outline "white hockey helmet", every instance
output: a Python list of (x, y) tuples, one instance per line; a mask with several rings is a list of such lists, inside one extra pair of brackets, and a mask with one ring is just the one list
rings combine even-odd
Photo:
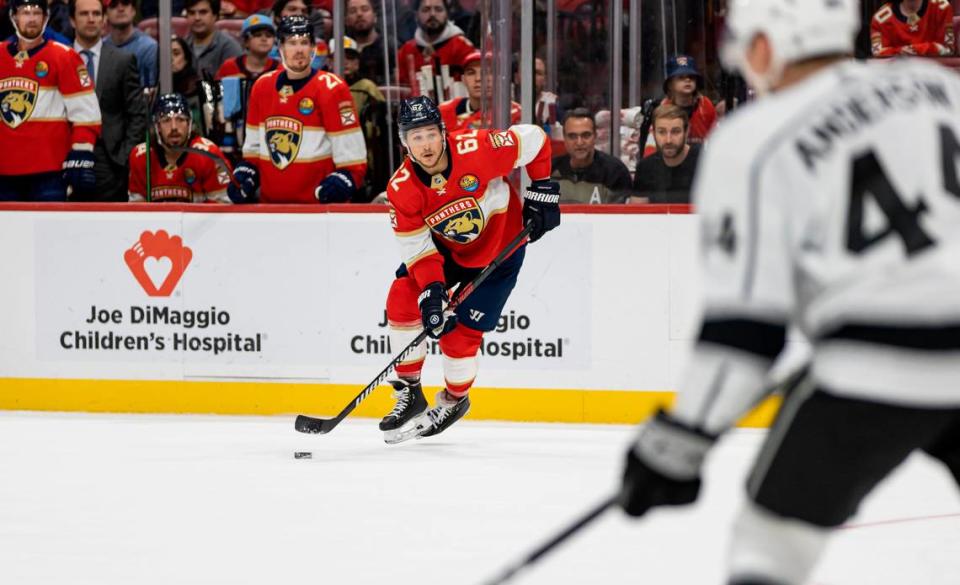
[[(753, 85), (761, 84), (767, 86), (778, 81), (785, 65), (810, 58), (834, 54), (853, 54), (855, 38), (860, 26), (859, 0), (731, 0), (727, 17), (726, 29), (721, 50), (721, 60), (727, 69), (739, 72)], [(769, 74), (760, 79), (746, 64), (746, 53), (758, 34), (764, 34), (771, 43), (774, 63)]]

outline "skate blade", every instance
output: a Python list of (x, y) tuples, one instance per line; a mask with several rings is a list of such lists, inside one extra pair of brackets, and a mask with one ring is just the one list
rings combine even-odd
[(398, 429), (388, 431), (384, 431), (384, 442), (387, 444), (397, 444), (415, 438), (419, 438), (419, 435), (431, 427), (429, 420), (424, 414), (413, 419), (406, 424)]

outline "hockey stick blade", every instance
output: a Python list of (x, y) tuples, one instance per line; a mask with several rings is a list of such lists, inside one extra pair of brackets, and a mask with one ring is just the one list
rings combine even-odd
[(484, 583), (484, 585), (501, 585), (508, 582), (517, 574), (536, 562), (542, 557), (601, 516), (610, 508), (616, 505), (620, 494), (615, 494), (598, 503), (572, 523), (545, 543), (526, 555), (523, 559), (507, 568), (497, 577)]
[[(375, 388), (385, 382), (391, 371), (411, 352), (427, 338), (428, 334), (425, 329), (413, 340), (379, 373), (377, 377), (360, 392), (335, 418), (326, 419), (312, 417), (305, 415), (298, 415), (295, 420), (295, 430), (303, 433), (316, 434), (325, 434), (330, 432), (338, 425), (365, 399), (372, 393)], [(453, 311), (501, 265), (517, 247), (521, 245), (531, 232), (533, 226), (527, 225), (470, 283), (460, 288), (455, 297), (449, 304), (447, 309)]]
[(297, 415), (295, 422), (295, 428), (298, 432), (310, 434), (326, 434), (335, 428), (337, 424), (337, 419), (321, 419), (302, 415)]

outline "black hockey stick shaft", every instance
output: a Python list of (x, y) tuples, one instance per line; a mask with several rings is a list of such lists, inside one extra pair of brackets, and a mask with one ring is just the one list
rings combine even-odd
[(174, 152), (184, 152), (197, 154), (212, 159), (220, 172), (225, 173), (233, 185), (238, 188), (242, 188), (240, 184), (234, 177), (225, 160), (216, 154), (208, 151), (192, 147), (184, 146), (166, 146), (166, 148)]
[(537, 548), (529, 553), (521, 560), (510, 566), (497, 577), (485, 583), (485, 585), (499, 585), (508, 582), (518, 573), (536, 562), (545, 555), (600, 517), (611, 507), (616, 505), (619, 494), (608, 497), (592, 507), (575, 521)]
[[(297, 415), (295, 422), (295, 429), (300, 432), (314, 434), (325, 434), (330, 432), (338, 425), (365, 399), (372, 393), (374, 389), (385, 381), (393, 369), (412, 351), (427, 338), (429, 332), (425, 329), (402, 350), (335, 418), (329, 419), (317, 418), (304, 415)], [(501, 265), (531, 232), (532, 226), (528, 225), (469, 283), (458, 291), (455, 297), (448, 306), (447, 310), (454, 310)]]

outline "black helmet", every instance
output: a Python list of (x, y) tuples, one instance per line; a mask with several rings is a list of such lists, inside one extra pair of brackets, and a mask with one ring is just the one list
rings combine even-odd
[(48, 5), (46, 0), (9, 0), (8, 5), (8, 10), (9, 14), (14, 14), (20, 6), (37, 6), (41, 8), (44, 14), (48, 14)]
[(179, 93), (168, 93), (160, 95), (157, 99), (153, 107), (152, 116), (154, 123), (158, 123), (161, 118), (171, 115), (177, 114), (181, 114), (189, 118), (191, 117), (190, 108), (185, 97)]
[(398, 122), (399, 133), (402, 143), (406, 133), (413, 129), (433, 125), (439, 125), (441, 132), (445, 130), (439, 109), (428, 96), (417, 96), (402, 101), (399, 107)]
[(277, 30), (278, 43), (283, 43), (287, 39), (294, 36), (308, 36), (312, 45), (315, 42), (314, 31), (312, 26), (306, 17), (301, 15), (283, 16)]

